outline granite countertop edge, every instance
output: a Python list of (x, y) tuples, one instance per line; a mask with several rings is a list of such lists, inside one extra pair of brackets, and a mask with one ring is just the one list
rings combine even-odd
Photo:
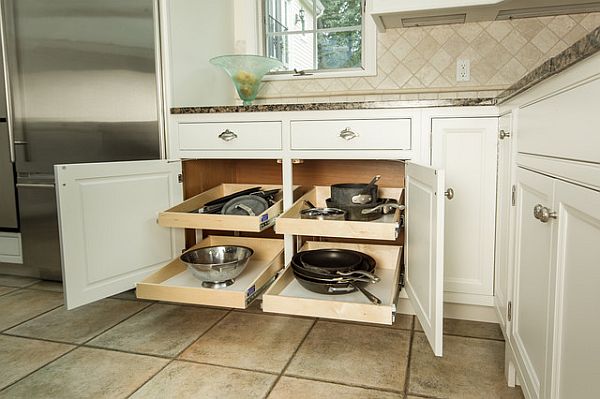
[(171, 114), (199, 114), (222, 113), (266, 112), (307, 111), (381, 109), (429, 107), (487, 106), (502, 104), (546, 79), (557, 74), (562, 71), (600, 51), (600, 26), (559, 54), (544, 62), (507, 89), (494, 98), (464, 98), (417, 100), (378, 101), (319, 103), (264, 104), (245, 106), (211, 106), (189, 107), (175, 107), (170, 109)]

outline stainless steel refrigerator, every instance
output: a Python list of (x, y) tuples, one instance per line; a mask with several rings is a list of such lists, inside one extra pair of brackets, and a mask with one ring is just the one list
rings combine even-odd
[(158, 17), (158, 0), (2, 0), (3, 39), (8, 88), (8, 123), (0, 121), (0, 188), (1, 194), (0, 229), (21, 232), (24, 268), (36, 269), (42, 278), (61, 280), (59, 243), (53, 164), (152, 159), (161, 158), (163, 129)]

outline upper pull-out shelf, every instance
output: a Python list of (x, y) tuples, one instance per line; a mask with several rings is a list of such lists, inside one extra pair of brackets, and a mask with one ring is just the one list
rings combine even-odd
[[(326, 199), (330, 198), (331, 191), (329, 186), (316, 186), (295, 202), (291, 208), (280, 216), (276, 221), (275, 230), (278, 234), (288, 234), (308, 236), (323, 236), (328, 237), (394, 240), (398, 237), (401, 210), (397, 210), (376, 220), (367, 222), (361, 221), (347, 221), (300, 219), (300, 211), (307, 209), (306, 200), (318, 207), (326, 207)], [(395, 199), (400, 202), (403, 192), (403, 188), (396, 188), (380, 187), (378, 197)]]
[(283, 209), (283, 196), (282, 191), (275, 195), (275, 203), (259, 215), (253, 216), (239, 215), (205, 214), (198, 213), (198, 209), (202, 207), (209, 202), (237, 192), (259, 186), (264, 191), (275, 189), (281, 189), (282, 185), (240, 184), (220, 184), (177, 205), (159, 214), (158, 222), (161, 226), (170, 227), (237, 231), (250, 232), (260, 232), (275, 224), (275, 218), (280, 215)]

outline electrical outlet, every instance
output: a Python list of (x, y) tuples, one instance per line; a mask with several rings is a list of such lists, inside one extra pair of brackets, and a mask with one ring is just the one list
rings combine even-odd
[(467, 59), (457, 60), (456, 76), (456, 80), (457, 82), (461, 82), (470, 81), (470, 60)]

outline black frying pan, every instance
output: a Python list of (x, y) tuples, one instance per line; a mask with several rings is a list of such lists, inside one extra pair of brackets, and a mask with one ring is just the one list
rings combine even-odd
[[(295, 262), (293, 257), (291, 264), (294, 271), (304, 277), (316, 279), (329, 279), (341, 277), (336, 269), (316, 267), (314, 266), (306, 268), (307, 264), (299, 264)], [(341, 272), (344, 273), (350, 273), (355, 272), (357, 273), (349, 277), (366, 277), (370, 279), (378, 280), (377, 276), (369, 276), (362, 273), (365, 272), (372, 274), (374, 272), (376, 265), (376, 261), (369, 255), (361, 253), (363, 261), (360, 266), (348, 272)]]
[(360, 267), (363, 263), (363, 253), (356, 251), (342, 249), (333, 248), (329, 249), (323, 249), (303, 251), (296, 254), (292, 259), (294, 263), (304, 269), (311, 270), (322, 273), (322, 269), (326, 269), (330, 270), (334, 273), (338, 270), (342, 272), (350, 272)]

